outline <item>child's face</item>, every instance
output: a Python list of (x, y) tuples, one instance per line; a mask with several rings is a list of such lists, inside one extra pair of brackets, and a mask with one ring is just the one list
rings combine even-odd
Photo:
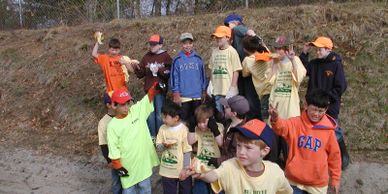
[(229, 45), (229, 38), (225, 36), (220, 38), (218, 37), (215, 38), (215, 39), (219, 48), (225, 47), (225, 46)]
[(241, 142), (237, 140), (237, 143), (236, 156), (240, 163), (242, 165), (245, 167), (257, 164), (257, 163), (261, 162), (262, 158), (262, 152), (265, 150), (261, 150), (259, 146), (253, 143), (247, 143)]
[(109, 55), (113, 55), (111, 56), (118, 55), (120, 52), (120, 48), (116, 48), (110, 47), (108, 50)]
[(193, 47), (193, 41), (188, 39), (186, 41), (185, 39), (182, 43), (182, 50), (187, 53), (190, 53), (192, 51)]
[(275, 48), (276, 53), (278, 54), (280, 59), (283, 59), (286, 55), (285, 50), (282, 48)]
[(162, 114), (162, 117), (164, 124), (170, 127), (176, 126), (178, 124), (179, 120), (179, 116), (177, 116), (173, 117), (167, 114)]
[(162, 44), (150, 44), (149, 46), (149, 50), (150, 52), (155, 54), (158, 53), (161, 49), (162, 48)]
[(203, 121), (199, 121), (197, 124), (197, 126), (202, 132), (203, 130), (203, 132), (208, 130), (208, 123), (209, 119), (207, 119)]
[(327, 57), (329, 54), (331, 50), (326, 48), (317, 48), (317, 56), (319, 59), (323, 59)]
[(112, 105), (112, 107), (115, 111), (115, 114), (120, 116), (124, 116), (128, 115), (128, 111), (131, 104), (131, 101), (129, 101), (123, 104), (117, 104), (116, 106)]
[(231, 119), (234, 115), (230, 107), (229, 106), (225, 106), (223, 107), (224, 109), (224, 117), (227, 119)]
[(311, 122), (316, 123), (320, 121), (325, 114), (327, 110), (327, 108), (320, 108), (316, 106), (312, 105), (305, 105), (305, 109), (307, 110), (307, 114), (309, 119)]
[(229, 28), (232, 29), (238, 25), (238, 22), (236, 21), (232, 21), (228, 23)]

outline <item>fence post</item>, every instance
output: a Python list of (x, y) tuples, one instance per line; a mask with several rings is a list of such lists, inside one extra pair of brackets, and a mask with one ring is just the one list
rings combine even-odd
[(249, 0), (245, 0), (245, 8), (248, 9), (249, 5), (249, 1), (248, 3)]
[(21, 0), (18, 0), (19, 8), (19, 23), (21, 28), (23, 28), (23, 21), (22, 14), (23, 16), (22, 11), (22, 7)]
[(117, 16), (117, 19), (120, 19), (120, 0), (116, 0)]

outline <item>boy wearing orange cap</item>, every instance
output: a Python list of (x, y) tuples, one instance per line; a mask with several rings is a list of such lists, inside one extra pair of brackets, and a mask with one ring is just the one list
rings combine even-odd
[[(336, 53), (332, 50), (334, 46), (332, 41), (329, 37), (320, 36), (313, 42), (306, 43), (300, 57), (307, 71), (307, 75), (309, 77), (307, 92), (308, 95), (312, 90), (319, 88), (324, 90), (329, 93), (330, 97), (330, 105), (326, 113), (338, 121), (338, 117), (340, 110), (341, 96), (345, 91), (347, 87), (347, 83), (345, 77), (342, 61), (342, 58)], [(338, 143), (340, 147), (341, 151), (342, 163), (342, 169), (346, 169), (350, 161), (350, 159), (346, 147), (343, 135), (343, 130), (339, 127), (337, 127), (336, 132)], [(317, 58), (309, 61), (309, 54), (308, 52), (312, 46), (317, 48)]]
[(241, 126), (230, 129), (236, 133), (237, 146), (236, 157), (235, 157), (223, 162), (219, 168), (207, 172), (201, 169), (201, 171), (196, 170), (190, 173), (194, 177), (199, 178), (207, 182), (211, 183), (212, 189), (218, 194), (222, 189), (226, 194), (249, 193), (286, 194), (292, 194), (292, 189), (283, 172), (277, 164), (262, 159), (270, 152), (273, 136), (274, 135), (272, 129), (265, 123), (257, 119), (253, 119)]
[[(172, 62), (172, 58), (170, 56), (166, 51), (162, 49), (164, 42), (164, 38), (157, 34), (151, 36), (147, 42), (149, 45), (149, 50), (143, 57), (139, 64), (135, 70), (135, 74), (139, 79), (144, 78), (144, 90), (146, 94), (154, 82), (159, 82), (163, 83), (167, 85), (170, 74), (170, 67)], [(147, 121), (152, 138), (155, 140), (158, 130), (163, 123), (161, 116), (161, 109), (166, 96), (166, 93), (161, 93), (155, 96), (154, 103), (154, 112), (151, 113)]]
[(215, 99), (216, 107), (219, 112), (223, 112), (222, 106), (219, 102), (220, 98), (224, 97), (229, 98), (234, 96), (238, 94), (237, 81), (238, 81), (239, 73), (242, 69), (240, 60), (237, 51), (230, 45), (231, 31), (230, 27), (224, 26), (218, 26), (212, 36), (216, 40), (218, 48), (213, 49), (209, 63), (209, 69), (211, 70), (211, 74), (210, 79), (212, 83), (212, 88), (213, 88), (211, 92)]
[(151, 193), (151, 188), (150, 177), (152, 174), (152, 168), (158, 165), (159, 161), (149, 132), (146, 120), (149, 115), (153, 110), (153, 99), (158, 92), (157, 83), (154, 83), (148, 91), (147, 95), (143, 97), (140, 101), (134, 104), (131, 96), (126, 89), (115, 90), (112, 95), (112, 107), (115, 112), (115, 117), (109, 122), (107, 130), (107, 137), (109, 152), (109, 157), (112, 161), (112, 165), (120, 179), (123, 189), (122, 194), (139, 193)]

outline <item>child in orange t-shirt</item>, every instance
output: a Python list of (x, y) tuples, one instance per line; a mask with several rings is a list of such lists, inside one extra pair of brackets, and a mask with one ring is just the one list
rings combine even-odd
[(99, 54), (98, 52), (99, 44), (97, 40), (93, 49), (92, 53), (95, 63), (100, 65), (104, 75), (106, 83), (106, 92), (110, 97), (114, 90), (120, 89), (127, 88), (125, 74), (126, 76), (128, 70), (133, 72), (132, 64), (130, 63), (124, 65), (124, 62), (120, 53), (120, 48), (121, 44), (119, 40), (115, 38), (111, 38), (109, 42), (109, 48), (107, 54)]

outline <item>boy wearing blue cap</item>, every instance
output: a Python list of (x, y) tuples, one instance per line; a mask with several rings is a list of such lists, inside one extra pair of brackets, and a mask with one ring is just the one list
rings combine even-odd
[[(257, 119), (253, 119), (241, 126), (230, 129), (236, 132), (237, 146), (236, 157), (230, 159), (222, 163), (219, 168), (208, 172), (204, 169), (196, 169), (190, 173), (195, 177), (199, 178), (207, 182), (211, 183), (213, 190), (217, 193), (222, 190), (224, 190), (226, 194), (231, 193), (265, 193), (269, 194), (274, 193), (284, 193), (291, 194), (293, 191), (286, 178), (283, 172), (277, 164), (268, 161), (264, 161), (263, 158), (270, 152), (270, 148), (274, 135), (272, 129), (265, 123)], [(195, 162), (193, 166), (196, 166)]]
[[(241, 63), (247, 55), (243, 47), (242, 40), (246, 35), (249, 36), (255, 37), (255, 36), (261, 40), (261, 38), (257, 36), (254, 31), (245, 26), (243, 22), (243, 18), (238, 14), (232, 13), (227, 16), (224, 20), (224, 25), (229, 27), (232, 31), (232, 38), (231, 36), (232, 43), (232, 47), (235, 48), (238, 53)], [(239, 94), (247, 98), (250, 106), (250, 110), (248, 113), (248, 118), (260, 118), (261, 113), (259, 96), (256, 94), (254, 85), (251, 76), (247, 76), (243, 77), (241, 73), (240, 73), (238, 82)]]

